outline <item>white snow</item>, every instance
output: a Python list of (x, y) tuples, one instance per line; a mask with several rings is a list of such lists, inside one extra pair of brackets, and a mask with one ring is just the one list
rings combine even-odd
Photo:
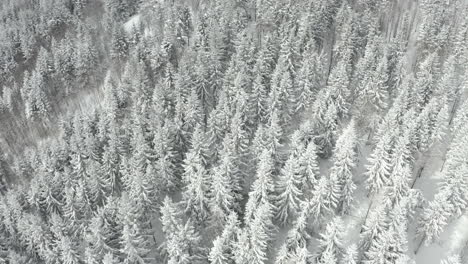
[(129, 33), (135, 28), (137, 28), (140, 26), (141, 22), (141, 15), (139, 14), (135, 14), (137, 15), (132, 16), (123, 26), (126, 32)]

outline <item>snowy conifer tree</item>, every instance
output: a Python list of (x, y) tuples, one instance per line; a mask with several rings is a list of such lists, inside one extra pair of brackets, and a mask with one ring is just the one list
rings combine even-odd
[(334, 163), (330, 171), (330, 178), (337, 180), (340, 190), (340, 195), (338, 205), (338, 211), (342, 213), (348, 213), (350, 209), (353, 198), (353, 193), (356, 188), (353, 178), (353, 170), (356, 165), (356, 155), (357, 141), (355, 132), (354, 121), (351, 121), (347, 128), (343, 131), (342, 135), (338, 138), (334, 152), (334, 158), (333, 156)]
[(395, 231), (391, 229), (390, 230), (386, 230), (373, 240), (369, 249), (365, 254), (366, 260), (362, 262), (368, 264), (387, 263), (395, 263), (399, 259), (405, 254), (405, 249), (400, 247), (402, 246), (397, 243), (401, 242), (395, 236)]
[(202, 220), (208, 218), (210, 190), (210, 176), (204, 166), (203, 160), (200, 155), (196, 153), (196, 149), (192, 149), (187, 155), (184, 162), (184, 166), (183, 181), (185, 185), (183, 193), (183, 197), (186, 209), (189, 212), (198, 220)]
[(365, 252), (371, 245), (372, 241), (376, 239), (388, 226), (387, 216), (385, 212), (386, 207), (383, 205), (378, 205), (374, 210), (369, 213), (369, 217), (365, 221), (361, 230), (360, 239), (362, 245)]
[(418, 228), (418, 231), (422, 237), (422, 242), (428, 245), (436, 240), (440, 235), (444, 228), (448, 223), (449, 218), (451, 215), (451, 211), (452, 209), (450, 203), (447, 203), (447, 194), (443, 192), (436, 194), (433, 201), (430, 201), (427, 206), (422, 213)]
[(213, 168), (211, 177), (212, 179), (212, 191), (210, 201), (211, 219), (214, 225), (223, 226), (231, 210), (239, 210), (239, 199), (241, 187), (238, 181), (239, 174), (236, 162), (237, 161), (234, 153), (232, 153), (232, 138), (226, 136), (224, 140), (224, 148), (222, 151), (219, 165)]
[(344, 248), (342, 244), (343, 242), (343, 221), (337, 217), (327, 224), (324, 234), (323, 232), (320, 237), (319, 242), (318, 250), (316, 254), (316, 259), (317, 263), (329, 264), (333, 263), (333, 259), (337, 263), (338, 259), (340, 259), (343, 253)]
[(388, 179), (390, 172), (391, 167), (390, 160), (390, 149), (392, 145), (392, 139), (389, 131), (388, 133), (384, 134), (377, 144), (369, 159), (369, 163), (366, 167), (367, 169), (366, 176), (368, 177), (367, 182), (367, 188), (370, 193), (375, 193), (379, 192), (381, 188), (388, 184)]
[(146, 234), (141, 234), (141, 231), (136, 223), (126, 223), (123, 227), (121, 244), (122, 244), (121, 252), (124, 256), (124, 263), (136, 263), (141, 264), (150, 263), (150, 258), (148, 257), (150, 250), (148, 242), (149, 242), (149, 238), (144, 235)]
[(158, 187), (159, 190), (170, 191), (174, 189), (178, 184), (178, 180), (176, 176), (176, 170), (175, 165), (176, 159), (176, 155), (173, 144), (170, 140), (171, 136), (170, 128), (172, 128), (168, 123), (162, 127), (158, 128), (152, 141), (153, 145), (153, 153), (155, 161), (155, 171), (157, 179), (158, 184), (163, 185)]
[(409, 181), (411, 179), (412, 175), (410, 168), (407, 166), (402, 167), (395, 167), (390, 177), (389, 184), (385, 189), (385, 198), (393, 208), (393, 205), (398, 204), (403, 198), (407, 196), (410, 190)]
[(351, 245), (347, 247), (340, 264), (357, 264), (358, 250), (357, 246), (354, 244)]
[(273, 203), (274, 187), (274, 183), (273, 179), (274, 167), (273, 158), (271, 154), (268, 150), (264, 150), (261, 155), (259, 163), (257, 169), (256, 178), (252, 185), (248, 201), (246, 205), (245, 214), (244, 218), (246, 223), (250, 223), (251, 219), (254, 215), (258, 207), (265, 203)]
[(282, 169), (279, 176), (279, 180), (277, 184), (276, 192), (278, 193), (276, 199), (276, 206), (278, 210), (277, 217), (280, 223), (284, 225), (297, 215), (298, 210), (300, 201), (303, 195), (301, 186), (304, 181), (299, 173), (299, 160), (292, 153)]
[(321, 58), (310, 46), (305, 53), (305, 55), (303, 59), (301, 68), (299, 69), (297, 81), (298, 89), (298, 95), (296, 103), (296, 107), (295, 111), (303, 110), (309, 107), (313, 101), (314, 97), (314, 92), (318, 91), (319, 87), (321, 84), (321, 75), (323, 71), (321, 64)]
[(239, 230), (239, 224), (238, 217), (236, 213), (231, 213), (228, 218), (225, 226), (222, 232), (214, 241), (208, 257), (210, 263), (222, 264), (227, 263), (232, 263), (234, 259), (234, 245), (236, 241)]
[(273, 212), (271, 204), (267, 202), (265, 202), (258, 207), (254, 214), (254, 219), (250, 222), (249, 226), (250, 246), (250, 263), (261, 264), (265, 263), (267, 259), (267, 255), (270, 241), (273, 234), (274, 228), (272, 221), (273, 216)]
[(310, 141), (307, 146), (304, 152), (300, 155), (299, 160), (299, 173), (301, 174), (304, 181), (303, 184), (303, 190), (305, 195), (310, 196), (310, 193), (314, 187), (320, 177), (319, 172), (318, 160), (317, 153), (317, 148), (314, 142)]
[(312, 197), (309, 201), (311, 208), (311, 215), (314, 222), (321, 222), (325, 216), (329, 213), (333, 211), (338, 201), (337, 200), (333, 200), (330, 198), (338, 198), (332, 194), (336, 194), (338, 190), (336, 185), (328, 179), (322, 176), (318, 182), (312, 193)]
[(302, 202), (300, 205), (302, 210), (300, 212), (298, 216), (294, 222), (292, 228), (288, 232), (285, 242), (283, 246), (287, 252), (284, 254), (289, 254), (290, 252), (302, 247), (307, 247), (312, 237), (310, 236), (311, 228), (309, 223), (310, 217), (310, 204), (306, 202)]

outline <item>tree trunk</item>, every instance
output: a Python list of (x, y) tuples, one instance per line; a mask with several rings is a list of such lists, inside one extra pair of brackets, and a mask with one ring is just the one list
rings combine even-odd
[(371, 139), (373, 134), (373, 130), (372, 128), (369, 132), (367, 139), (367, 141), (368, 143)]
[(446, 159), (446, 157), (444, 157), (443, 162), (440, 169), (440, 173), (442, 171), (445, 165)]
[(424, 240), (425, 242), (426, 236), (427, 235), (424, 235), (418, 245), (414, 252), (416, 255), (423, 244)]
[(420, 178), (425, 167), (426, 163), (427, 162), (425, 162), (418, 172), (417, 177)]
[(154, 233), (153, 226), (151, 222), (151, 221), (150, 219), (149, 224), (151, 230), (151, 234), (154, 242), (156, 245), (156, 241)]
[(413, 188), (417, 180), (420, 178), (425, 167), (426, 162), (425, 162), (422, 167), (418, 170), (417, 174), (411, 186), (411, 188)]
[(449, 122), (449, 126), (451, 125), (454, 117), (455, 113), (459, 100), (459, 96), (457, 96), (451, 110)]
[(363, 227), (365, 226), (369, 213), (374, 201), (375, 194), (374, 193), (371, 197), (371, 200), (365, 216), (363, 224), (361, 228), (360, 233), (364, 232), (363, 231)]

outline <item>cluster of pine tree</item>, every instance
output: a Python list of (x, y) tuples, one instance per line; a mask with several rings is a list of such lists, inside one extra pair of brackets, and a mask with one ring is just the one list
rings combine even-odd
[[(208, 264), (411, 264), (420, 245), (434, 243), (449, 222), (468, 211), (468, 102), (464, 102), (468, 71), (468, 15), (466, 1), (344, 0), (214, 0), (210, 1), (150, 0), (5, 0), (0, 3), (0, 122), (4, 122), (1, 145), (21, 144), (21, 138), (10, 142), (8, 133), (18, 136), (16, 127), (48, 126), (46, 143), (23, 149), (20, 154), (6, 153), (0, 160), (0, 264), (56, 263), (73, 264)], [(429, 199), (416, 187), (427, 162), (446, 144), (448, 148), (440, 173), (442, 182), (434, 197)], [(88, 111), (74, 111), (63, 104), (67, 100), (77, 100), (90, 93), (101, 102)], [(418, 248), (409, 247), (410, 227), (416, 221), (418, 228)], [(350, 234), (349, 218), (357, 218), (359, 234)], [(457, 251), (442, 263), (462, 263)]]

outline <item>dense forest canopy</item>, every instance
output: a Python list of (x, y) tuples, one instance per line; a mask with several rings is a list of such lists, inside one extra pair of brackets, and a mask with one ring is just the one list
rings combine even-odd
[[(462, 264), (468, 261), (468, 233), (462, 227), (468, 217), (468, 103), (465, 99), (468, 80), (468, 2), (463, 0), (59, 0), (2, 0), (0, 4), (0, 264), (117, 264), (270, 264), (401, 264), (424, 263)], [(451, 231), (459, 234), (458, 241), (447, 237)]]

